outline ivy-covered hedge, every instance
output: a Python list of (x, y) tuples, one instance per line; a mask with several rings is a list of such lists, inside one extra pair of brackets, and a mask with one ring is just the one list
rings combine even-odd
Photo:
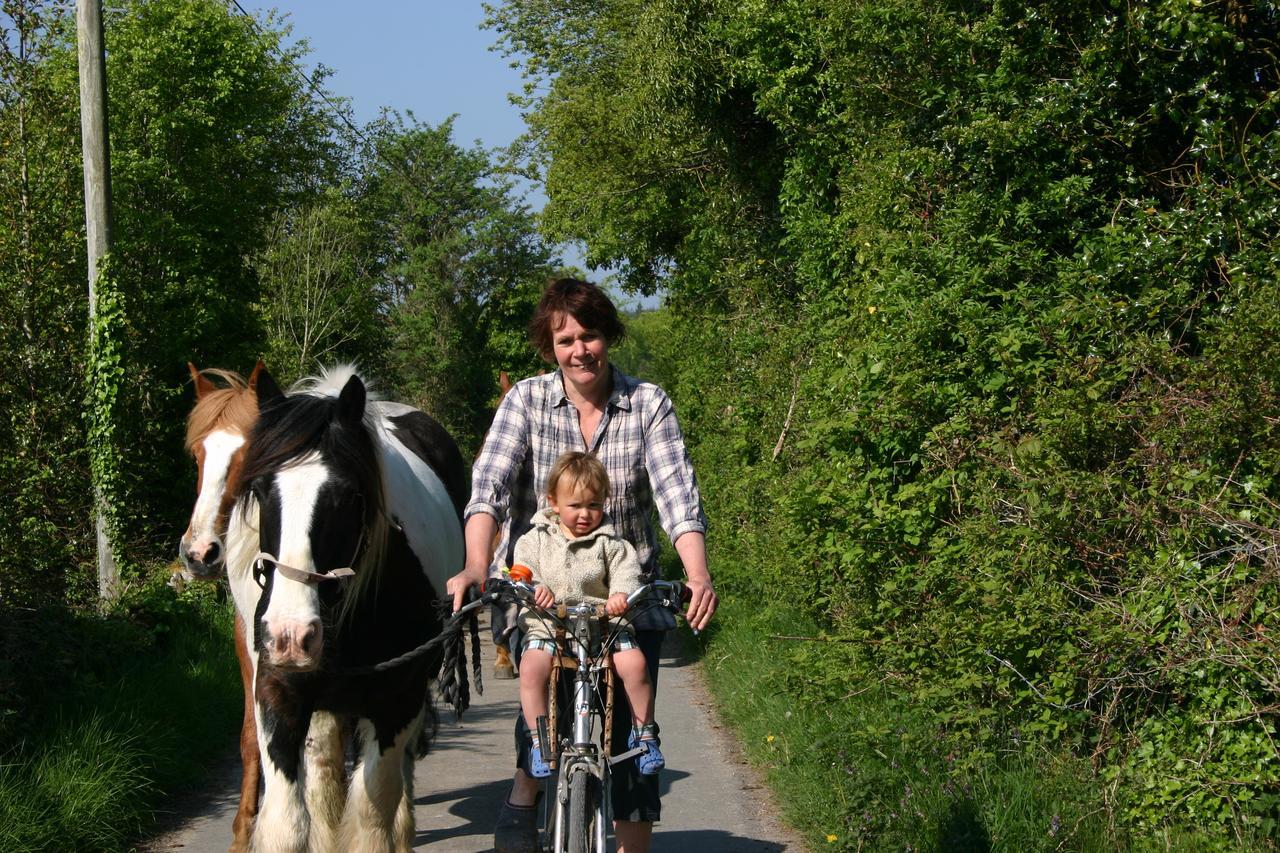
[[(1136, 828), (1185, 823), (1272, 836), (1280, 810), (1277, 542), (1280, 446), (1280, 259), (1277, 10), (1272, 2), (922, 2), (915, 0), (599, 3), (588, 8), (521, 0), (494, 12), (491, 23), (549, 87), (531, 92), (532, 124), (550, 190), (549, 226), (588, 242), (594, 259), (616, 263), (632, 287), (665, 283), (674, 319), (668, 380), (693, 441), (712, 520), (715, 571), (727, 595), (804, 603), (849, 654), (793, 653), (814, 684), (878, 682), (933, 714), (946, 736), (975, 758), (1025, 742), (1069, 748), (1094, 762), (1117, 820)], [(797, 701), (830, 701), (826, 691), (796, 684)]]

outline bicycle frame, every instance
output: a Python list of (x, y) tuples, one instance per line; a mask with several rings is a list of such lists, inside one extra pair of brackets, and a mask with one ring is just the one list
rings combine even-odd
[[(555, 778), (555, 791), (546, 801), (553, 812), (547, 819), (552, 852), (568, 851), (573, 827), (569, 825), (576, 774), (587, 774), (596, 784), (580, 783), (587, 795), (594, 790), (591, 847), (598, 853), (604, 853), (608, 828), (611, 822), (609, 798), (611, 761), (607, 754), (609, 742), (603, 735), (607, 727), (606, 709), (611, 708), (613, 683), (609, 657), (609, 637), (602, 633), (600, 657), (591, 657), (591, 621), (600, 618), (596, 605), (577, 605), (569, 608), (561, 607), (557, 615), (566, 627), (566, 638), (572, 637), (571, 647), (576, 659), (577, 668), (573, 682), (573, 719), (571, 740), (560, 743), (558, 731), (552, 731), (549, 736), (560, 748), (553, 751), (558, 772)], [(559, 661), (553, 665), (549, 687), (552, 705), (558, 702)], [(595, 739), (595, 722), (598, 717), (601, 723), (601, 741)]]
[[(481, 598), (462, 608), (461, 612), (504, 598), (513, 599), (561, 626), (577, 666), (573, 682), (573, 716), (571, 736), (562, 741), (553, 719), (559, 698), (561, 655), (554, 657), (549, 683), (552, 723), (543, 742), (556, 746), (549, 753), (558, 772), (546, 782), (554, 787), (547, 799), (543, 823), (552, 853), (605, 853), (611, 820), (610, 766), (636, 756), (642, 748), (631, 749), (616, 756), (609, 756), (613, 681), (611, 662), (612, 635), (607, 632), (603, 604), (558, 605), (552, 614), (533, 605), (533, 587), (522, 582), (492, 581)], [(628, 595), (628, 615), (636, 604), (659, 592), (654, 603), (678, 611), (687, 590), (680, 582), (654, 581)], [(591, 628), (594, 621), (601, 620), (600, 655), (592, 656)], [(591, 825), (590, 839), (583, 837), (587, 824)], [(597, 741), (596, 719), (601, 722)]]

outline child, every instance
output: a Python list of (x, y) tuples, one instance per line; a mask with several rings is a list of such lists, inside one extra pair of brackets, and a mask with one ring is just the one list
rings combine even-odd
[[(560, 455), (549, 473), (546, 491), (548, 507), (535, 515), (532, 529), (516, 542), (514, 562), (528, 566), (534, 574), (536, 606), (547, 609), (557, 601), (603, 603), (609, 616), (621, 616), (627, 609), (627, 595), (640, 586), (640, 567), (633, 545), (616, 535), (611, 525), (604, 521), (603, 507), (610, 485), (604, 466), (593, 454), (575, 451)], [(537, 779), (550, 776), (546, 747), (538, 739), (536, 720), (548, 712), (547, 688), (555, 642), (547, 625), (527, 609), (521, 613), (521, 626), (525, 633), (520, 669), (520, 694), (523, 715), (533, 738), (529, 774)], [(636, 758), (640, 774), (655, 775), (664, 765), (653, 717), (653, 692), (643, 655), (630, 631), (618, 633), (612, 659), (632, 708), (633, 723), (629, 747), (646, 747)]]

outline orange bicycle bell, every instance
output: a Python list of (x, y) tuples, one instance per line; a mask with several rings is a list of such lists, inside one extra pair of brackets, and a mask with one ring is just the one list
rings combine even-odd
[(530, 583), (534, 580), (532, 571), (528, 566), (521, 564), (515, 564), (509, 569), (508, 574), (510, 578), (513, 582)]

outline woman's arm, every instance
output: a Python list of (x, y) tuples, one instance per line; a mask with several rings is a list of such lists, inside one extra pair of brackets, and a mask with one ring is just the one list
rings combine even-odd
[(481, 453), (472, 469), (472, 490), (470, 500), (464, 511), (464, 535), (465, 555), (462, 570), (446, 581), (446, 594), (453, 597), (455, 611), (461, 607), (467, 592), (471, 587), (483, 585), (494, 554), (499, 523), (510, 511), (511, 487), (528, 447), (528, 426), (523, 399), (518, 387), (504, 397), (487, 433)]
[(690, 601), (686, 616), (687, 623), (695, 630), (703, 630), (712, 618), (718, 606), (718, 599), (714, 590), (707, 562), (704, 533), (690, 531), (680, 536), (674, 544), (684, 568), (690, 593)]
[(645, 427), (646, 464), (660, 519), (682, 562), (690, 591), (690, 602), (685, 618), (693, 629), (702, 630), (708, 624), (718, 605), (708, 566), (705, 537), (706, 521), (693, 468), (672, 403), (662, 389), (656, 389), (654, 410)]
[(486, 579), (496, 546), (496, 536), (498, 529), (497, 519), (484, 512), (478, 512), (467, 519), (464, 531), (466, 554), (463, 570), (446, 581), (446, 594), (452, 597), (454, 611), (460, 609), (468, 589), (474, 586), (482, 586)]

